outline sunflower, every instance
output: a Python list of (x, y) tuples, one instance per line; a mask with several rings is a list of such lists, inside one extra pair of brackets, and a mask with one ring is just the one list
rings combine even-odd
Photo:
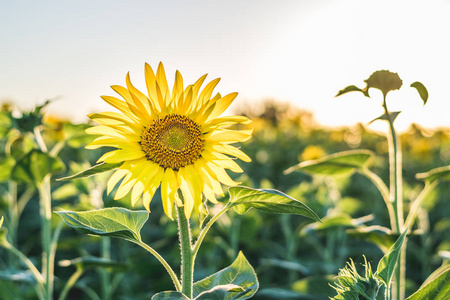
[(116, 85), (110, 86), (123, 100), (110, 96), (102, 96), (103, 100), (120, 112), (107, 112), (90, 114), (89, 117), (101, 125), (87, 129), (88, 134), (101, 135), (85, 148), (94, 149), (102, 147), (118, 148), (102, 155), (97, 162), (114, 163), (122, 163), (107, 182), (108, 195), (121, 180), (114, 199), (122, 198), (131, 192), (131, 203), (133, 207), (142, 196), (144, 206), (150, 213), (150, 203), (159, 185), (164, 210), (167, 216), (172, 219), (174, 202), (179, 207), (183, 206), (185, 215), (189, 219), (193, 211), (200, 212), (203, 208), (203, 196), (212, 203), (217, 204), (216, 195), (223, 196), (222, 185), (231, 186), (238, 184), (228, 176), (226, 169), (239, 173), (243, 171), (235, 161), (235, 157), (249, 163), (250, 157), (231, 144), (248, 140), (251, 136), (252, 130), (231, 130), (230, 126), (238, 123), (247, 124), (252, 121), (243, 116), (219, 116), (226, 110), (236, 97), (238, 93), (231, 93), (223, 97), (218, 93), (212, 97), (213, 91), (220, 78), (211, 81), (201, 90), (206, 74), (199, 79), (195, 83), (184, 88), (182, 75), (176, 70), (172, 93), (169, 89), (163, 65), (160, 62), (156, 74), (149, 65), (145, 63), (145, 77), (148, 97), (131, 84), (129, 72), (126, 77), (126, 87)]

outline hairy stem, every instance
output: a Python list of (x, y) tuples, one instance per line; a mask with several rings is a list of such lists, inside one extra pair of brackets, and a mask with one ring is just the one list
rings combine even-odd
[(44, 283), (45, 287), (45, 291), (46, 299), (50, 300), (53, 299), (53, 261), (51, 251), (52, 238), (51, 225), (51, 207), (50, 184), (50, 174), (44, 177), (43, 183), (38, 184), (38, 189), (40, 197), (40, 212), (42, 232), (42, 245), (43, 249), (42, 258), (42, 273), (45, 279)]
[[(383, 102), (383, 106), (389, 125), (389, 134), (387, 135), (389, 146), (389, 158), (390, 180), (390, 201), (392, 202), (396, 219), (396, 229), (395, 233), (401, 233), (404, 224), (403, 213), (402, 184), (402, 167), (400, 146), (393, 122), (394, 122), (387, 107), (386, 100), (386, 96), (384, 93)], [(405, 270), (404, 257), (405, 251), (402, 250), (399, 258), (399, 262), (395, 271), (395, 276), (393, 294), (393, 298), (399, 300), (403, 300), (405, 292)]]
[(184, 207), (177, 207), (177, 212), (178, 230), (180, 239), (181, 253), (181, 275), (182, 293), (191, 299), (193, 294), (193, 277), (194, 263), (193, 258), (194, 258), (192, 246), (192, 242), (190, 228), (190, 224), (184, 213)]

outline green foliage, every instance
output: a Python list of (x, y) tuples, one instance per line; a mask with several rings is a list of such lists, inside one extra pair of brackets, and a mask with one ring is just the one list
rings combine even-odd
[(450, 295), (450, 269), (443, 272), (433, 280), (420, 288), (419, 290), (405, 300), (426, 300), (430, 299), (437, 300), (442, 300), (449, 299)]
[(81, 232), (87, 234), (120, 238), (136, 242), (141, 241), (140, 231), (142, 227), (147, 220), (149, 216), (147, 211), (132, 211), (122, 208), (107, 208), (103, 209), (81, 212), (75, 212), (65, 211), (57, 212), (68, 225)]
[(427, 172), (423, 173), (416, 174), (416, 178), (418, 179), (427, 181), (432, 182), (436, 180), (450, 180), (450, 166), (445, 166), (443, 167), (439, 167), (431, 170)]
[(151, 299), (154, 300), (164, 300), (162, 299), (169, 300), (189, 300), (189, 298), (183, 294), (179, 292), (173, 291), (164, 291), (166, 292), (161, 292), (154, 295)]
[(90, 177), (100, 173), (102, 173), (113, 170), (121, 166), (122, 163), (117, 163), (109, 164), (102, 162), (76, 174), (58, 179), (60, 181), (77, 179)]
[(424, 106), (427, 102), (428, 98), (428, 92), (425, 86), (420, 82), (417, 81), (413, 83), (412, 82), (411, 87), (416, 88), (420, 96), (424, 103)]
[(255, 271), (241, 252), (239, 252), (238, 256), (234, 262), (231, 265), (224, 269), (195, 283), (193, 292), (195, 299), (219, 299), (228, 300), (237, 299), (247, 299), (252, 297), (256, 292), (259, 286)]
[(385, 284), (387, 288), (389, 288), (391, 280), (393, 274), (400, 255), (401, 248), (405, 239), (406, 234), (408, 230), (405, 230), (390, 249), (383, 257), (379, 262), (377, 268), (376, 276)]
[(363, 169), (367, 167), (374, 155), (373, 151), (365, 150), (351, 150), (333, 154), (316, 160), (302, 162), (296, 166), (289, 168), (284, 172), (287, 173), (298, 170), (314, 174), (327, 175), (335, 175), (351, 173), (359, 169)]
[(32, 150), (21, 159), (17, 162), (11, 172), (11, 177), (13, 180), (20, 181), (37, 184), (41, 183), (48, 174), (55, 174), (65, 170), (65, 166), (61, 159), (57, 157), (53, 157), (48, 154), (43, 152), (39, 150)]
[(294, 214), (301, 215), (312, 219), (316, 221), (320, 221), (320, 219), (315, 212), (311, 210), (308, 206), (297, 200), (277, 190), (259, 189), (255, 189), (237, 186), (239, 187), (229, 187), (230, 203), (239, 214), (242, 214), (246, 212), (251, 208), (255, 208), (259, 210), (275, 213)]

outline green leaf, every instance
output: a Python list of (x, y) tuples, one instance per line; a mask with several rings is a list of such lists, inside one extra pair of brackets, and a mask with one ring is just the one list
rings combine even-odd
[(422, 287), (412, 295), (405, 300), (426, 300), (430, 299), (437, 300), (441, 300), (450, 299), (450, 269), (441, 274), (432, 281)]
[(69, 146), (76, 149), (84, 147), (86, 145), (91, 142), (95, 139), (95, 137), (86, 133), (85, 130), (91, 126), (87, 124), (79, 124), (65, 123), (64, 126), (64, 130), (67, 136), (66, 142), (68, 146)]
[(148, 211), (133, 211), (123, 208), (107, 208), (103, 209), (80, 212), (75, 212), (65, 211), (57, 212), (69, 226), (81, 232), (92, 235), (101, 236), (115, 237), (137, 242), (141, 241), (140, 232), (141, 228), (147, 220), (149, 216)]
[(0, 112), (0, 138), (1, 138), (5, 137), (11, 128), (12, 124), (12, 119), (11, 121), (10, 113), (5, 111), (1, 111), (3, 112)]
[(151, 299), (154, 300), (164, 300), (162, 299), (169, 300), (190, 300), (188, 297), (183, 294), (179, 292), (173, 291), (164, 291), (166, 292), (161, 292), (154, 295)]
[[(209, 290), (201, 293), (194, 299), (197, 300), (220, 300), (227, 299), (227, 296), (232, 292), (244, 292), (245, 290), (241, 287), (237, 285), (232, 284), (229, 284), (225, 285), (220, 285), (216, 286)], [(242, 299), (244, 298), (240, 298), (238, 299)]]
[(94, 175), (112, 170), (117, 168), (121, 166), (123, 164), (121, 163), (114, 163), (110, 164), (102, 162), (87, 169), (83, 171), (73, 175), (57, 179), (57, 181), (60, 181), (77, 179), (89, 177)]
[(247, 299), (252, 297), (256, 292), (259, 286), (255, 271), (254, 270), (241, 251), (235, 261), (228, 267), (218, 272), (195, 283), (193, 289), (194, 298), (202, 294), (205, 295), (209, 294), (203, 292), (212, 292), (213, 289), (218, 286), (225, 286), (230, 285), (242, 287), (242, 290), (237, 291), (234, 287), (226, 293), (223, 298), (198, 298), (201, 299), (222, 299), (226, 300), (237, 299)]
[(367, 83), (367, 89), (374, 88), (378, 89), (382, 92), (385, 97), (389, 91), (400, 89), (402, 85), (402, 81), (397, 73), (394, 73), (387, 70), (379, 70), (371, 74), (369, 78), (364, 81)]
[(10, 281), (19, 282), (34, 283), (35, 281), (33, 274), (29, 271), (0, 271), (0, 280), (6, 280)]
[(278, 213), (295, 214), (304, 216), (312, 219), (316, 221), (320, 221), (320, 219), (314, 211), (313, 211), (307, 206), (301, 202), (277, 190), (265, 189), (255, 189), (239, 186), (229, 188), (230, 200), (230, 206), (234, 207), (235, 211), (241, 214), (246, 213), (250, 208), (254, 208), (267, 212)]
[(416, 88), (420, 96), (424, 103), (424, 106), (427, 102), (428, 98), (428, 92), (425, 86), (420, 82), (417, 81), (413, 83), (412, 82), (411, 87)]
[(393, 123), (397, 117), (401, 112), (402, 111), (394, 111), (396, 112), (391, 112), (389, 113), (389, 117), (388, 119), (388, 115), (385, 113), (381, 116), (374, 119), (369, 122), (369, 124), (372, 123), (377, 120), (384, 120), (389, 121), (389, 118), (390, 118)]
[(128, 265), (124, 263), (115, 261), (109, 259), (98, 257), (94, 257), (88, 256), (90, 257), (81, 257), (70, 260), (63, 260), (58, 263), (60, 267), (66, 267), (76, 265), (82, 265), (85, 267), (95, 268), (98, 267), (111, 269), (115, 272), (122, 272), (128, 270)]
[(1, 161), (0, 164), (0, 182), (4, 182), (10, 180), (12, 170), (15, 165), (15, 159), (11, 156), (6, 156), (6, 158)]
[(17, 162), (11, 172), (11, 178), (16, 181), (25, 181), (25, 182), (38, 184), (42, 182), (45, 177), (49, 174), (54, 174), (65, 170), (65, 166), (61, 159), (57, 157), (53, 157), (39, 150), (34, 149), (27, 154)]
[(436, 168), (424, 173), (420, 173), (416, 174), (416, 178), (422, 180), (432, 182), (436, 180), (450, 180), (450, 164), (449, 166), (445, 166)]
[(374, 155), (372, 151), (360, 149), (362, 150), (353, 150), (345, 151), (326, 156), (322, 158), (303, 162), (284, 171), (285, 174), (298, 170), (309, 173), (323, 175), (334, 175), (350, 173), (360, 169), (366, 168)]
[(369, 89), (361, 89), (357, 87), (354, 85), (350, 85), (343, 89), (338, 92), (335, 96), (336, 97), (340, 96), (349, 92), (360, 92), (364, 94), (364, 96), (369, 97), (368, 90)]
[(378, 264), (377, 269), (376, 275), (379, 279), (383, 281), (387, 288), (389, 288), (391, 279), (400, 254), (401, 247), (404, 241), (408, 229), (406, 229), (401, 235), (390, 249), (387, 254), (382, 257)]
[(358, 239), (360, 239), (371, 242), (377, 245), (381, 249), (383, 253), (387, 253), (392, 246), (395, 242), (399, 235), (392, 234), (390, 229), (380, 226), (374, 225), (376, 226), (367, 226), (369, 227), (361, 226), (354, 229), (350, 229), (346, 231), (349, 236)]

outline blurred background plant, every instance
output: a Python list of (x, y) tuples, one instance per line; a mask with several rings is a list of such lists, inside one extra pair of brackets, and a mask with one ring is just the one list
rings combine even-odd
[[(235, 179), (247, 186), (278, 189), (297, 199), (301, 199), (324, 220), (322, 224), (311, 224), (306, 219), (280, 215), (268, 214), (253, 210), (238, 217), (233, 211), (220, 218), (205, 239), (199, 254), (195, 276), (199, 279), (229, 265), (238, 254), (238, 249), (242, 250), (258, 274), (260, 289), (254, 299), (327, 299), (336, 293), (329, 285), (349, 258), (353, 258), (358, 269), (363, 265), (363, 252), (369, 263), (375, 264), (384, 255), (380, 249), (351, 231), (362, 225), (369, 226), (377, 224), (389, 227), (390, 221), (380, 194), (368, 179), (357, 173), (338, 176), (333, 179), (298, 173), (283, 175), (284, 170), (302, 161), (341, 151), (362, 148), (376, 153), (371, 170), (388, 183), (388, 145), (383, 134), (369, 129), (367, 125), (359, 124), (350, 127), (326, 128), (315, 122), (312, 114), (271, 99), (260, 107), (244, 106), (236, 111), (253, 119), (254, 137), (242, 145), (242, 150), (252, 158), (252, 163), (242, 165), (244, 173)], [(171, 288), (172, 284), (163, 267), (155, 260), (150, 259), (142, 249), (119, 239), (104, 240), (96, 237), (81, 235), (67, 227), (62, 227), (55, 259), (55, 297), (60, 297), (71, 277), (74, 285), (68, 291), (66, 299), (147, 299), (154, 293)], [(5, 106), (0, 114), (1, 159), (0, 180), (0, 215), (5, 217), (2, 228), (8, 228), (7, 241), (23, 252), (30, 261), (40, 268), (41, 254), (39, 203), (38, 193), (29, 183), (12, 180), (11, 172), (18, 160), (37, 147), (33, 132), (16, 127), (18, 115), (13, 105)], [(418, 217), (423, 233), (409, 237), (408, 243), (406, 295), (413, 293), (435, 269), (448, 263), (450, 247), (450, 212), (447, 207), (450, 184), (444, 181), (425, 199), (423, 209), (419, 211)], [(404, 194), (406, 199), (415, 198), (423, 184), (413, 175), (450, 163), (450, 128), (425, 129), (418, 125), (413, 125), (399, 136), (403, 151)], [(59, 157), (67, 168), (56, 175), (62, 177), (94, 164), (101, 151), (85, 151), (84, 147), (92, 138), (83, 132), (89, 124), (74, 124), (67, 120), (61, 120), (54, 116), (43, 116), (41, 126), (42, 138), (49, 149), (57, 149)], [(53, 202), (52, 209), (82, 210), (116, 206), (131, 208), (129, 199), (115, 201), (104, 192), (105, 180), (97, 176), (68, 182), (51, 181)], [(0, 299), (36, 299), (36, 294), (29, 273), (14, 255), (0, 247)], [(178, 262), (178, 243), (176, 224), (165, 217), (159, 201), (152, 201), (153, 208), (148, 222), (141, 232), (144, 241), (148, 242), (170, 262)], [(52, 229), (56, 229), (59, 218), (53, 218)], [(144, 282), (140, 278), (151, 278)]]

